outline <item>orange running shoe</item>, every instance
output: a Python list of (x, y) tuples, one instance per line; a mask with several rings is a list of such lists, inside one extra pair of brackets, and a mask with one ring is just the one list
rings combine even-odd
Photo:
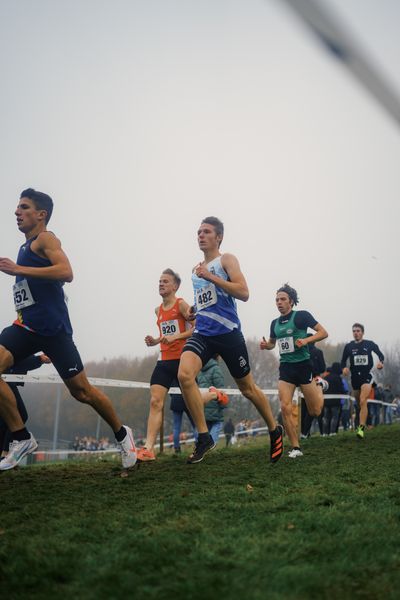
[(155, 454), (154, 451), (149, 450), (146, 448), (141, 448), (137, 450), (137, 460), (143, 462), (147, 462), (156, 460)]
[(227, 395), (222, 391), (218, 389), (213, 386), (212, 385), (209, 389), (209, 393), (210, 392), (216, 393), (217, 397), (217, 401), (223, 406), (225, 406), (229, 403), (229, 399)]

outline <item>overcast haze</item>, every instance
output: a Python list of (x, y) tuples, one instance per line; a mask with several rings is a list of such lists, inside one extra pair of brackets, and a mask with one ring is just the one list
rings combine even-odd
[[(66, 286), (75, 338), (84, 361), (122, 355), (142, 356), (155, 350), (144, 347), (145, 334), (156, 334), (154, 307), (159, 303), (158, 278), (164, 268), (171, 267), (182, 275), (181, 295), (191, 302), (190, 268), (201, 258), (195, 234), (203, 216), (216, 215), (224, 222), (226, 230), (222, 250), (237, 254), (250, 288), (250, 301), (238, 304), (245, 337), (267, 335), (275, 314), (275, 290), (286, 280), (299, 291), (299, 308), (308, 310), (326, 327), (333, 342), (348, 341), (354, 320), (365, 324), (367, 337), (386, 347), (399, 339), (398, 299), (400, 152), (400, 129), (385, 112), (322, 47), (284, 3), (274, 0), (140, 0), (0, 0), (1, 135), (0, 148), (2, 210), (0, 254), (14, 259), (23, 238), (17, 229), (14, 214), (20, 191), (31, 186), (52, 195), (56, 206), (49, 227), (60, 239), (74, 269), (75, 280)], [(329, 0), (326, 4), (340, 16), (394, 87), (400, 91), (400, 3), (395, 0)], [(10, 277), (0, 273), (1, 327), (14, 319)]]

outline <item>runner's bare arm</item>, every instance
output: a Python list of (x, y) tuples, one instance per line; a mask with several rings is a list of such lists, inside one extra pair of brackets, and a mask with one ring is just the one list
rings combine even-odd
[(264, 336), (263, 337), (260, 343), (260, 349), (262, 350), (266, 349), (267, 350), (272, 350), (276, 345), (276, 339), (272, 338), (269, 338), (268, 341), (266, 340)]
[(195, 269), (196, 275), (209, 281), (216, 285), (235, 298), (245, 302), (249, 299), (249, 290), (244, 276), (241, 271), (238, 259), (234, 255), (226, 253), (221, 256), (221, 264), (223, 268), (227, 273), (229, 277), (229, 282), (213, 274), (203, 265), (198, 265)]
[(40, 256), (47, 259), (51, 262), (51, 266), (47, 267), (30, 267), (18, 265), (8, 258), (0, 258), (0, 270), (9, 275), (19, 275), (25, 277), (47, 279), (69, 282), (73, 281), (73, 274), (71, 266), (67, 257), (61, 247), (60, 241), (50, 232), (42, 232), (33, 243), (32, 250)]
[(313, 329), (317, 332), (307, 338), (297, 339), (295, 343), (296, 347), (300, 348), (308, 344), (308, 343), (312, 343), (320, 341), (328, 337), (328, 333), (325, 329), (321, 324), (317, 323)]

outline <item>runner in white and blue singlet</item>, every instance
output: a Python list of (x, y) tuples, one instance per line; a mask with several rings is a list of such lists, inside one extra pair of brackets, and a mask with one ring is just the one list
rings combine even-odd
[(204, 260), (194, 268), (192, 276), (195, 298), (195, 305), (191, 309), (191, 317), (196, 320), (194, 332), (185, 345), (182, 353), (178, 375), (184, 399), (198, 430), (199, 434), (195, 449), (187, 462), (194, 463), (200, 462), (206, 453), (216, 447), (206, 425), (200, 392), (196, 382), (196, 376), (213, 355), (220, 354), (243, 395), (253, 403), (268, 425), (271, 440), (270, 461), (275, 462), (281, 457), (283, 450), (282, 429), (274, 420), (268, 400), (254, 381), (250, 369), (248, 354), (236, 308), (236, 299), (247, 301), (249, 296), (247, 284), (236, 257), (231, 254), (221, 254), (219, 248), (223, 238), (223, 223), (215, 217), (207, 217), (202, 222), (198, 231), (198, 241), (200, 249), (204, 254)]

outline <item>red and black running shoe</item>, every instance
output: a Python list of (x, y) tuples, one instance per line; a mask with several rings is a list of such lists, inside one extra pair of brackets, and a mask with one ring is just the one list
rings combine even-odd
[(282, 425), (277, 425), (276, 429), (270, 432), (270, 463), (276, 463), (280, 459), (283, 453), (283, 438), (284, 430)]

